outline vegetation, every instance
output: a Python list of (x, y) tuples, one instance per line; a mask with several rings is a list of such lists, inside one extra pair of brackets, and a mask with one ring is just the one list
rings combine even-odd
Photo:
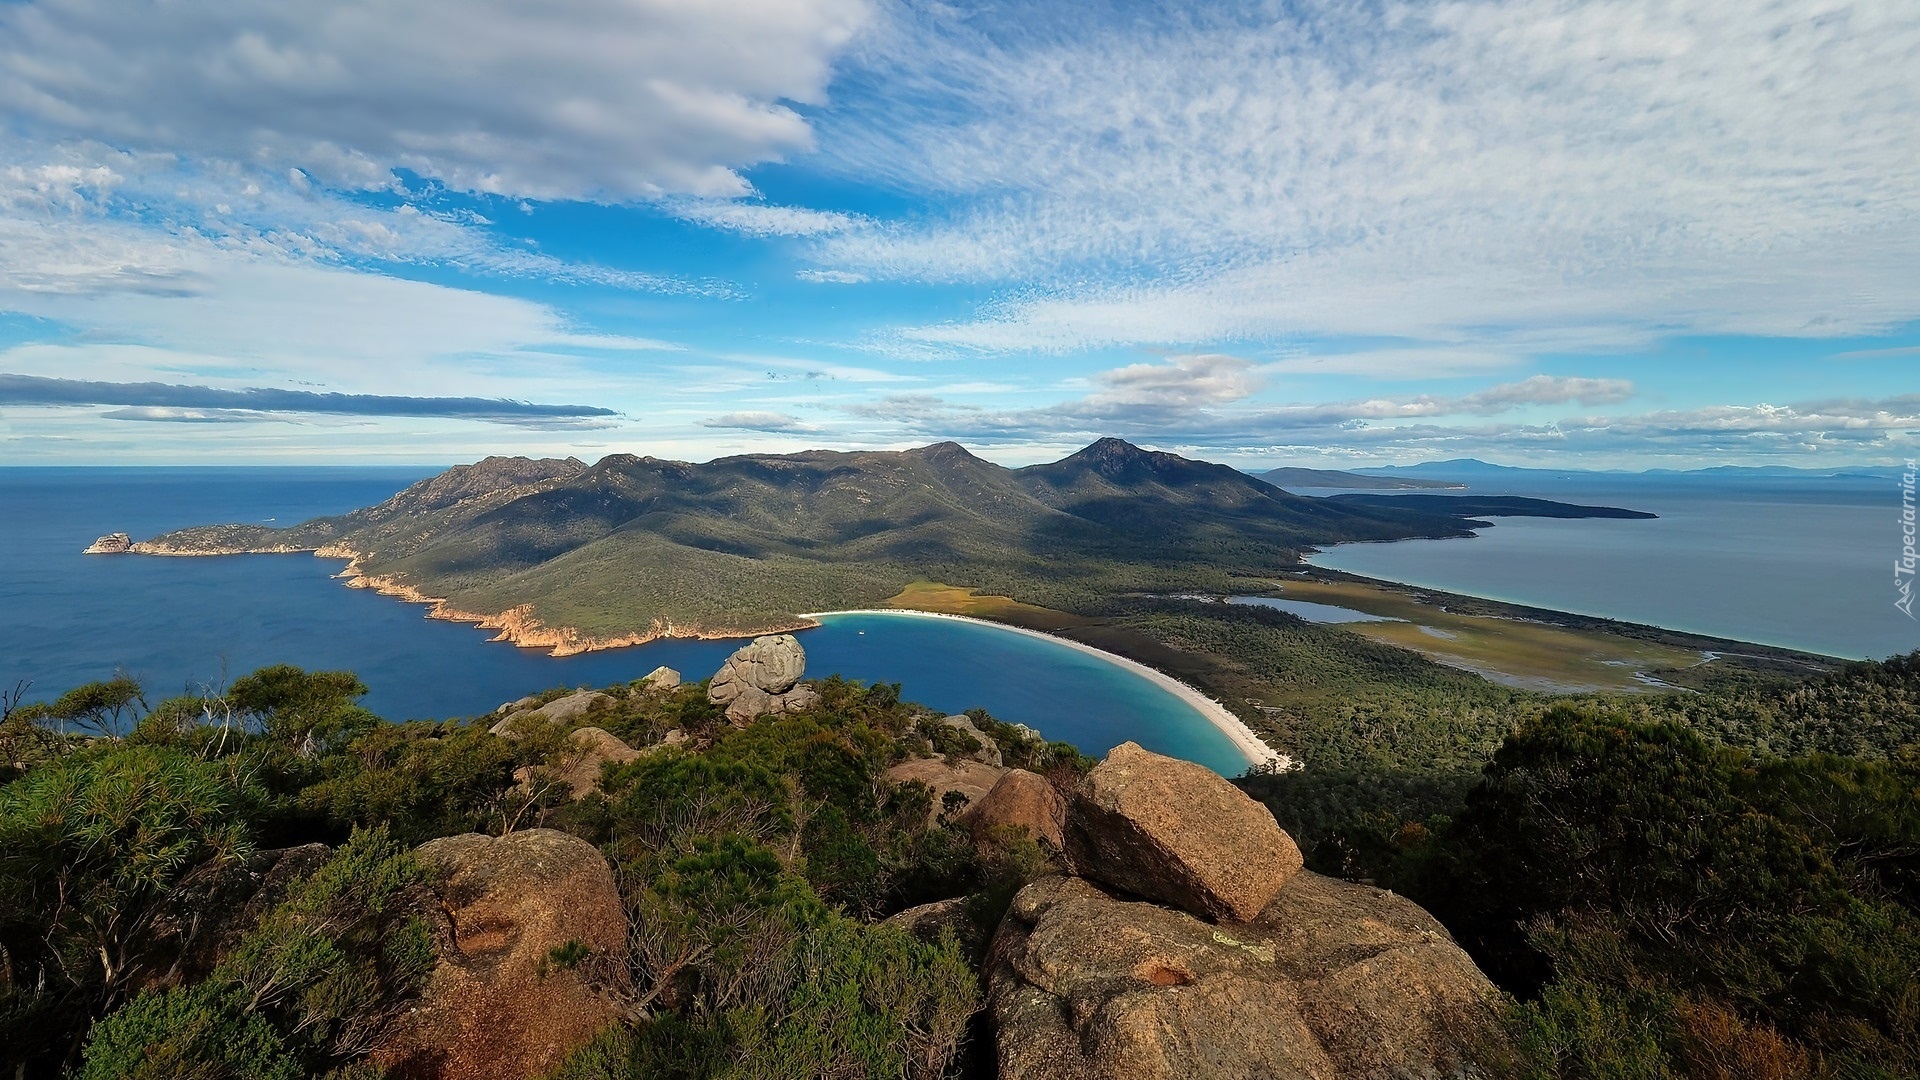
[[(907, 756), (970, 753), (980, 745), (924, 708), (900, 701), (898, 685), (822, 681), (819, 707), (736, 729), (706, 700), (704, 683), (666, 691), (616, 686), (582, 719), (644, 746), (677, 729), (686, 741), (605, 770), (597, 791), (578, 802), (540, 778), (563, 763), (570, 724), (524, 719), (504, 738), (483, 722), (383, 723), (355, 704), (365, 688), (349, 674), (273, 667), (239, 679), (225, 693), (164, 701), (144, 712), (132, 694), (119, 721), (60, 731), (61, 718), (9, 698), (0, 736), (18, 775), (0, 787), (0, 1074), (30, 1077), (378, 1077), (367, 1051), (421, 990), (435, 961), (433, 881), (410, 850), (431, 837), (541, 826), (566, 830), (599, 846), (613, 866), (632, 932), (624, 959), (562, 946), (548, 963), (579, 970), (622, 1004), (627, 1019), (565, 1065), (562, 1076), (945, 1076), (957, 1069), (982, 998), (974, 953), (1019, 885), (1049, 867), (1052, 856), (1021, 833), (978, 846), (935, 808), (925, 786), (886, 784), (881, 772)], [(924, 940), (881, 923), (888, 914), (924, 901), (972, 895), (977, 924), (959, 938)], [(1089, 764), (1078, 752), (975, 713), (1012, 762), (1070, 780)], [(99, 702), (125, 694), (100, 683), (60, 699)]]
[[(276, 666), (238, 680), (224, 692), (147, 704), (131, 679), (86, 686), (41, 706), (0, 700), (0, 1075), (377, 1078), (367, 1049), (420, 992), (434, 963), (435, 882), (410, 851), (435, 836), (546, 826), (590, 841), (608, 858), (629, 923), (624, 953), (561, 945), (544, 965), (574, 970), (619, 1006), (622, 1020), (565, 1062), (558, 1077), (960, 1076), (990, 1072), (979, 1031), (981, 946), (1015, 892), (1057, 857), (1022, 833), (970, 838), (923, 785), (888, 783), (885, 770), (910, 756), (964, 757), (980, 745), (889, 685), (823, 680), (818, 707), (734, 728), (693, 684), (667, 691), (619, 685), (567, 724), (524, 716), (499, 736), (487, 721), (384, 723), (356, 704), (365, 687), (348, 674)], [(1300, 842), (1312, 869), (1393, 888), (1429, 908), (1510, 996), (1511, 1052), (1495, 1073), (1516, 1078), (1911, 1077), (1920, 1063), (1920, 655), (1844, 667), (1802, 682), (1736, 677), (1697, 694), (1555, 697), (1497, 686), (1408, 652), (1267, 610), (1134, 596), (1111, 601), (1066, 631), (1216, 686), (1261, 687), (1265, 731), (1309, 767), (1241, 779)], [(575, 801), (563, 782), (571, 729), (589, 724), (655, 750), (602, 770), (595, 791)], [(1070, 785), (1090, 763), (1075, 750), (974, 712), (1009, 762)], [(917, 937), (884, 922), (896, 911), (963, 896), (965, 917), (942, 937)]]
[[(1803, 685), (1644, 701), (1605, 700), (1553, 706), (1523, 720), (1477, 776), (1453, 771), (1376, 765), (1251, 777), (1243, 781), (1301, 840), (1312, 868), (1394, 888), (1429, 907), (1516, 1001), (1510, 1020), (1519, 1054), (1508, 1071), (1523, 1077), (1902, 1077), (1920, 1074), (1920, 743), (1911, 739), (1918, 656), (1854, 666)], [(1846, 757), (1817, 748), (1782, 757), (1767, 747), (1810, 743), (1840, 744), (1859, 751)]]

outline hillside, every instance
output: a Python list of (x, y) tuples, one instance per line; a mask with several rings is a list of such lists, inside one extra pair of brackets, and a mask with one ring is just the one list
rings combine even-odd
[(1121, 590), (1227, 589), (1232, 578), (1292, 566), (1307, 547), (1343, 541), (1467, 535), (1471, 523), (1454, 515), (1393, 507), (1353, 506), (1295, 496), (1232, 469), (1104, 439), (1061, 461), (1016, 470), (989, 463), (951, 442), (906, 451), (737, 456), (698, 464), (614, 454), (589, 467), (575, 460), (488, 459), (418, 483), (380, 505), (283, 529), (225, 525), (184, 530), (134, 545), (135, 553), (179, 555), (303, 551), (353, 559), (349, 574), (360, 583), (415, 600), (438, 600), (440, 614), (496, 627), (516, 641), (568, 651), (674, 635), (729, 635), (806, 625), (799, 613), (878, 604), (915, 580), (941, 580), (1067, 609)]

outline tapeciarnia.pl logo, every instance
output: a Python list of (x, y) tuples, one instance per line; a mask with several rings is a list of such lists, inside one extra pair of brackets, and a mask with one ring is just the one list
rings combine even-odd
[(1916, 461), (1908, 460), (1901, 478), (1902, 503), (1901, 522), (1902, 543), (1901, 554), (1895, 565), (1896, 607), (1911, 619), (1915, 617), (1913, 609), (1913, 587), (1916, 570), (1916, 514), (1915, 495)]

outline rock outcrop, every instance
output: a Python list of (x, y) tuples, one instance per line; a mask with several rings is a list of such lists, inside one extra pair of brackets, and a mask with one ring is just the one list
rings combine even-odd
[(761, 715), (799, 711), (818, 703), (818, 694), (810, 687), (799, 684), (805, 668), (805, 650), (791, 634), (760, 636), (730, 656), (710, 682), (709, 701), (725, 707), (728, 720), (742, 726)]
[[(1172, 1080), (1183, 1077), (1418, 1080), (1471, 1075), (1474, 1062), (1498, 1050), (1497, 991), (1437, 921), (1404, 897), (1303, 871), (1296, 847), (1263, 807), (1207, 769), (1155, 755), (1128, 743), (1089, 773), (1068, 805), (1066, 834), (1075, 876), (1044, 877), (1019, 891), (993, 938), (984, 964), (1003, 1080)], [(1032, 787), (1009, 773), (1003, 784)]]
[(969, 808), (961, 820), (978, 842), (995, 828), (1008, 827), (1024, 828), (1032, 838), (1060, 852), (1065, 849), (1066, 801), (1048, 780), (1032, 772), (1016, 769), (1004, 773), (990, 790)]
[(1251, 923), (1214, 925), (1157, 904), (1122, 899), (1078, 878), (1052, 877), (1033, 883), (1018, 893), (989, 950), (988, 970), (1001, 1078), (1005, 1080), (1173, 1080), (1186, 1077), (1415, 1080), (1459, 1076), (1495, 1036), (1494, 988), (1436, 922), (1416, 905), (1391, 893), (1302, 872)]
[(968, 716), (961, 714), (946, 717), (940, 722), (980, 744), (980, 748), (969, 755), (976, 760), (996, 767), (1003, 764), (1002, 754), (996, 740), (980, 730)]
[(417, 1006), (390, 1029), (372, 1055), (375, 1062), (405, 1080), (514, 1080), (542, 1076), (619, 1016), (619, 1009), (570, 967), (552, 963), (553, 950), (575, 943), (617, 961), (627, 950), (627, 924), (610, 868), (592, 844), (558, 831), (535, 829), (496, 838), (472, 833), (430, 841), (417, 849), (421, 860), (446, 874), (438, 895), (446, 917), (439, 961)]
[(936, 822), (943, 809), (945, 796), (950, 792), (959, 792), (968, 807), (977, 802), (996, 786), (1007, 770), (969, 759), (950, 764), (941, 758), (911, 759), (892, 766), (883, 773), (885, 779), (896, 784), (918, 781), (931, 789), (932, 806), (929, 812), (929, 824)]
[[(623, 764), (642, 756), (644, 752), (633, 748), (606, 730), (596, 727), (583, 727), (568, 734), (568, 744), (543, 771), (568, 787), (572, 798), (578, 800), (597, 789), (604, 765), (608, 763)], [(522, 767), (523, 776), (516, 773), (523, 784), (530, 784), (535, 777), (531, 767)]]
[(655, 668), (639, 681), (645, 688), (655, 690), (669, 690), (679, 687), (683, 682), (681, 672), (663, 665)]
[(98, 538), (84, 550), (83, 554), (112, 554), (129, 552), (134, 545), (129, 534), (122, 532), (116, 532)]
[(600, 691), (580, 690), (533, 709), (525, 708), (533, 699), (524, 698), (503, 708), (509, 713), (490, 728), (491, 734), (512, 736), (515, 725), (527, 719), (536, 719), (559, 723), (567, 723), (585, 716), (597, 705), (615, 701), (611, 696)]
[(1147, 899), (1158, 900), (1211, 919), (1252, 919), (1303, 865), (1300, 851), (1267, 810), (1208, 768), (1152, 753), (1129, 741), (1114, 749), (1078, 786), (1071, 806), (1066, 848), (1075, 872)]

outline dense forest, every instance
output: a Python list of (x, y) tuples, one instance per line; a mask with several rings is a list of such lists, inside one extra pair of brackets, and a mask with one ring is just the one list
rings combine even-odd
[[(586, 715), (495, 732), (495, 718), (388, 724), (356, 704), (365, 689), (351, 674), (276, 667), (215, 691), (152, 702), (138, 682), (120, 677), (30, 705), (15, 691), (0, 703), (0, 1063), (12, 1077), (379, 1077), (379, 1034), (420, 995), (438, 949), (425, 909), (433, 872), (415, 848), (437, 837), (553, 828), (593, 843), (613, 866), (633, 945), (619, 971), (599, 970), (590, 949), (557, 948), (550, 961), (620, 990), (621, 1019), (559, 1068), (562, 1078), (992, 1075), (992, 1044), (982, 1033), (979, 949), (1020, 884), (1057, 868), (1061, 854), (1020, 833), (972, 837), (922, 784), (886, 782), (884, 769), (907, 758), (978, 748), (890, 686), (823, 680), (815, 707), (734, 727), (697, 685), (611, 687)], [(1804, 683), (1758, 682), (1648, 699), (1555, 699), (1505, 690), (1382, 646), (1374, 658), (1287, 655), (1296, 700), (1289, 731), (1308, 768), (1240, 780), (1299, 841), (1312, 869), (1391, 887), (1429, 908), (1508, 995), (1509, 1051), (1486, 1066), (1510, 1077), (1899, 1077), (1920, 1075), (1920, 656), (1850, 666)], [(654, 752), (603, 767), (586, 798), (548, 782), (575, 729), (589, 724)], [(1017, 764), (1069, 786), (1092, 762), (977, 712), (972, 719)], [(968, 925), (927, 939), (882, 921), (922, 901), (965, 896)], [(1177, 644), (1222, 624), (1142, 609), (1135, 624)], [(240, 870), (289, 849), (311, 854), (264, 887), (236, 894)]]

